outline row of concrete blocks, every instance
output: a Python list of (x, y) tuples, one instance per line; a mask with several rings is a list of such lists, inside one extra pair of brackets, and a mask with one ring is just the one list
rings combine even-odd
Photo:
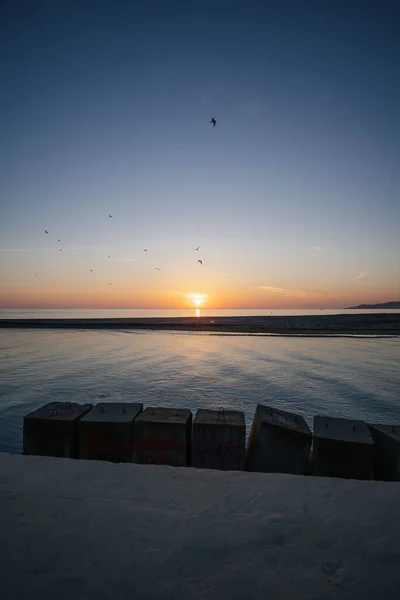
[[(24, 453), (29, 454), (147, 464), (155, 464), (227, 470), (242, 470), (341, 477), (363, 479), (400, 480), (400, 427), (385, 425), (369, 425), (361, 421), (320, 416), (314, 417), (314, 436), (301, 415), (261, 405), (257, 405), (247, 447), (244, 413), (240, 411), (199, 409), (192, 423), (192, 412), (187, 409), (161, 408), (143, 408), (142, 403), (100, 403), (96, 405), (54, 402), (37, 409), (24, 418), (23, 437)], [(310, 452), (313, 443), (312, 460)]]

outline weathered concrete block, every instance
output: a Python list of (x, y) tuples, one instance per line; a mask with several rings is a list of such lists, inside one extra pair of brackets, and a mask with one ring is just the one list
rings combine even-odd
[(321, 416), (314, 416), (314, 475), (359, 479), (372, 479), (374, 470), (374, 442), (365, 422), (356, 420)]
[(24, 454), (72, 458), (77, 458), (78, 454), (78, 424), (80, 419), (92, 408), (92, 404), (86, 404), (82, 405), (77, 403), (63, 402), (52, 402), (36, 410), (24, 417), (23, 428), (23, 448)]
[(134, 456), (133, 460), (135, 463), (177, 466), (190, 466), (192, 414), (189, 409), (151, 407), (145, 409), (134, 421)]
[(304, 474), (307, 468), (307, 462), (312, 440), (312, 434), (307, 424), (302, 416), (289, 412), (265, 406), (259, 404), (256, 409), (249, 438), (245, 461), (245, 469), (251, 471), (300, 474)]
[(400, 426), (376, 424), (370, 424), (369, 427), (375, 446), (375, 478), (384, 481), (400, 481)]
[(198, 409), (193, 423), (192, 444), (192, 467), (225, 470), (244, 470), (246, 429), (244, 412), (232, 410), (219, 410)]
[(134, 421), (143, 409), (143, 403), (99, 403), (83, 416), (79, 423), (79, 458), (85, 459), (102, 460), (113, 462), (132, 462), (133, 451)]

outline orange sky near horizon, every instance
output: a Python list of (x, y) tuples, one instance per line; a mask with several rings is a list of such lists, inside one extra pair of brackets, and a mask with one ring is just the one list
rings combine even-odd
[[(53, 309), (182, 309), (199, 306), (206, 309), (290, 309), (338, 308), (365, 303), (379, 303), (399, 299), (399, 289), (394, 285), (376, 285), (375, 281), (368, 282), (364, 278), (353, 281), (343, 288), (325, 285), (303, 288), (278, 287), (261, 285), (256, 282), (221, 283), (218, 285), (203, 287), (182, 283), (174, 288), (153, 287), (149, 289), (139, 288), (133, 282), (127, 283), (119, 282), (89, 281), (79, 287), (61, 283), (54, 285), (49, 281), (42, 284), (38, 275), (30, 284), (7, 286), (0, 291), (0, 308)], [(205, 295), (200, 300), (193, 295)]]

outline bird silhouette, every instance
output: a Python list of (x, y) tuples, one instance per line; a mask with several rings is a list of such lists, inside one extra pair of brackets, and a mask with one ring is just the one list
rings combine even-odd
[(198, 248), (195, 248), (195, 251), (198, 251), (200, 247), (196, 247)]
[(203, 261), (201, 260), (196, 261), (201, 264), (202, 265), (203, 265)]
[(107, 285), (111, 286), (113, 284), (110, 283)]
[(62, 250), (63, 249), (59, 249), (60, 253)]
[(147, 252), (147, 249), (144, 249), (145, 252)]
[(112, 218), (112, 216), (113, 215), (109, 214), (109, 218)]
[(36, 273), (33, 275), (38, 276), (38, 274)]
[(110, 254), (109, 256), (108, 254), (108, 258), (111, 258)]
[(161, 271), (161, 269), (156, 267), (155, 268), (156, 270)]
[(90, 272), (93, 272), (92, 268), (91, 270), (90, 268)]
[(216, 119), (214, 118), (213, 117), (210, 121), (211, 125), (212, 123), (214, 128), (216, 124)]
[(45, 234), (48, 234), (48, 231), (46, 230), (44, 230)]
[(58, 242), (60, 242), (60, 239), (57, 239)]

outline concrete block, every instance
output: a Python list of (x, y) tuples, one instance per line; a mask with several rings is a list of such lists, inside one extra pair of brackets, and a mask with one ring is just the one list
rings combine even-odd
[(375, 446), (375, 478), (384, 481), (400, 481), (400, 426), (377, 424), (370, 424), (369, 427)]
[(192, 467), (211, 469), (230, 470), (244, 470), (246, 430), (244, 412), (232, 410), (218, 410), (198, 409), (193, 423), (192, 444)]
[(314, 416), (314, 475), (359, 479), (372, 479), (374, 471), (374, 443), (366, 422), (356, 420), (321, 416)]
[(82, 418), (79, 422), (79, 458), (115, 462), (132, 462), (134, 430), (134, 421), (143, 409), (143, 403), (119, 403), (98, 403), (88, 412)]
[(145, 409), (134, 421), (134, 456), (133, 460), (135, 463), (177, 466), (190, 466), (191, 437), (192, 423), (192, 412), (188, 409), (151, 407)]
[(37, 409), (31, 413), (24, 417), (23, 428), (23, 454), (71, 458), (77, 458), (78, 454), (78, 424), (80, 419), (92, 408), (92, 404), (86, 404), (82, 405), (77, 403), (63, 402), (52, 402)]
[(256, 409), (249, 438), (245, 461), (245, 468), (250, 471), (284, 473), (303, 474), (307, 471), (308, 457), (312, 442), (312, 434), (307, 424), (301, 415), (265, 406), (259, 404)]

